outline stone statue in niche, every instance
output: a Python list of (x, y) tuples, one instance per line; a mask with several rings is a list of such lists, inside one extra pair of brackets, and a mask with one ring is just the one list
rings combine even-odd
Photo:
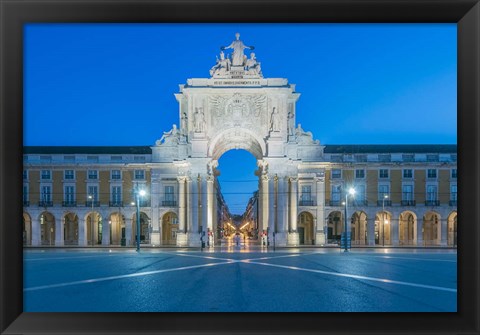
[(197, 107), (196, 109), (195, 107), (194, 120), (194, 126), (195, 130), (193, 130), (197, 133), (201, 133), (205, 131), (206, 127), (206, 123), (204, 114), (203, 109), (202, 107)]
[(224, 57), (226, 56), (222, 50), (220, 53), (220, 60), (217, 56), (217, 61), (215, 65), (210, 69), (210, 74), (211, 76), (218, 75), (225, 75), (227, 71), (231, 70), (230, 69), (230, 65), (231, 65), (230, 59)]
[(281, 130), (281, 123), (280, 116), (276, 107), (273, 107), (273, 111), (271, 115), (271, 119), (270, 128), (271, 131), (277, 132)]
[(295, 136), (298, 144), (318, 144), (319, 142), (318, 140), (314, 141), (312, 132), (309, 131), (307, 132), (302, 129), (301, 124), (298, 124), (297, 128), (295, 130)]
[(293, 136), (295, 131), (295, 125), (294, 127), (295, 121), (294, 115), (293, 111), (289, 111), (288, 114), (288, 134), (289, 136)]
[(183, 135), (185, 135), (187, 132), (187, 123), (188, 119), (187, 114), (186, 112), (182, 112), (181, 121), (181, 128), (180, 130)]
[(261, 69), (260, 62), (258, 62), (255, 56), (255, 53), (252, 52), (250, 55), (250, 59), (247, 59), (246, 62), (246, 66), (247, 74), (260, 75), (261, 75)]
[(173, 124), (172, 129), (169, 131), (163, 133), (162, 137), (158, 140), (157, 140), (155, 144), (157, 145), (168, 144), (178, 144), (180, 139), (180, 133), (178, 129), (177, 128), (176, 124)]
[(244, 54), (244, 50), (247, 49), (253, 50), (255, 48), (252, 46), (247, 46), (239, 39), (240, 35), (241, 34), (237, 33), (235, 34), (236, 40), (232, 42), (229, 46), (223, 47), (222, 45), (221, 49), (222, 51), (228, 49), (233, 49), (232, 60), (232, 65), (235, 66), (244, 66), (244, 60), (245, 62)]

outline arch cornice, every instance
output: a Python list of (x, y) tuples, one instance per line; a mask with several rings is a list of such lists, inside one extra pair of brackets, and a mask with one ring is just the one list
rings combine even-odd
[(222, 154), (232, 149), (243, 149), (249, 152), (258, 159), (262, 159), (266, 154), (266, 144), (263, 138), (259, 136), (254, 132), (248, 129), (235, 127), (223, 130), (210, 140), (207, 151), (208, 157), (218, 160)]

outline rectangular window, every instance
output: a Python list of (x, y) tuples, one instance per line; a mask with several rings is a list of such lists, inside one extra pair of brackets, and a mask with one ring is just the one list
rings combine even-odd
[(51, 202), (51, 186), (42, 186), (41, 191), (41, 201), (44, 202)]
[(389, 173), (388, 169), (380, 169), (379, 172), (379, 178), (383, 178), (384, 179), (389, 177), (388, 171)]
[(450, 200), (453, 201), (457, 201), (457, 185), (452, 185), (451, 188)]
[(331, 157), (331, 161), (334, 162), (342, 162), (343, 160), (343, 155), (332, 155)]
[(413, 154), (403, 154), (402, 156), (402, 160), (405, 162), (414, 162), (415, 160), (415, 155)]
[(134, 170), (134, 179), (137, 180), (144, 180), (145, 178), (145, 170)]
[(388, 200), (390, 196), (389, 191), (389, 185), (379, 185), (378, 190), (378, 200), (382, 201), (384, 199), (385, 195), (388, 196)]
[(172, 186), (165, 186), (164, 191), (165, 189), (165, 201), (169, 202), (173, 202), (175, 200), (174, 195), (174, 187)]
[(28, 180), (28, 170), (23, 170), (23, 180)]
[(431, 178), (432, 179), (437, 178), (437, 170), (435, 169), (427, 169), (427, 178)]
[(74, 186), (65, 186), (64, 191), (64, 201), (69, 204), (74, 202), (75, 200), (75, 190)]
[(381, 162), (390, 162), (391, 160), (391, 155), (389, 154), (379, 154), (378, 156), (378, 160)]
[(451, 161), (456, 162), (457, 160), (457, 154), (452, 154), (450, 155)]
[(408, 179), (414, 178), (413, 177), (413, 170), (411, 169), (404, 169), (403, 172), (403, 178)]
[(427, 162), (438, 162), (439, 160), (439, 155), (435, 154), (427, 154), (426, 158)]
[(331, 179), (340, 179), (341, 177), (341, 169), (332, 169), (331, 171), (332, 175)]
[(68, 156), (64, 156), (64, 161), (73, 162), (75, 161), (75, 156), (69, 155)]
[(64, 173), (64, 179), (67, 180), (73, 180), (74, 178), (74, 170), (65, 170)]
[(145, 156), (134, 156), (134, 161), (145, 161)]
[(23, 203), (24, 205), (28, 204), (29, 194), (28, 189), (28, 185), (23, 185)]
[(360, 179), (364, 179), (365, 177), (365, 170), (363, 169), (356, 169), (355, 172), (355, 178)]
[(98, 187), (96, 186), (89, 186), (88, 188), (88, 192), (87, 199), (88, 201), (92, 201), (92, 198), (90, 197), (93, 197), (93, 201), (98, 201)]
[(120, 161), (122, 160), (122, 156), (111, 156), (111, 160), (114, 161)]
[(427, 188), (427, 201), (433, 201), (437, 200), (437, 186), (433, 185), (428, 185)]
[(451, 172), (451, 178), (453, 179), (457, 179), (457, 169), (452, 169)]
[(98, 162), (99, 157), (97, 156), (87, 156), (87, 160), (90, 162)]
[(91, 180), (97, 180), (98, 178), (98, 171), (96, 170), (88, 170), (88, 179)]
[(365, 185), (357, 185), (355, 188), (356, 191), (355, 196), (355, 200), (359, 202), (360, 203), (364, 203), (366, 199), (365, 192)]
[(340, 201), (341, 197), (341, 185), (332, 185), (332, 201)]
[(355, 155), (355, 161), (358, 162), (367, 162), (367, 155), (365, 155), (361, 154), (363, 155)]
[(112, 203), (117, 204), (121, 203), (122, 199), (122, 190), (121, 186), (112, 186), (111, 192), (112, 191), (111, 195), (111, 199)]
[(310, 202), (311, 200), (311, 186), (303, 185), (301, 188), (301, 201), (306, 202)]
[(111, 173), (111, 179), (114, 180), (121, 180), (121, 171), (119, 170), (112, 170)]
[(403, 186), (402, 199), (404, 201), (412, 201), (413, 199), (413, 186), (411, 185), (405, 185)]
[(41, 173), (41, 179), (44, 180), (51, 180), (51, 171), (49, 170), (42, 170)]

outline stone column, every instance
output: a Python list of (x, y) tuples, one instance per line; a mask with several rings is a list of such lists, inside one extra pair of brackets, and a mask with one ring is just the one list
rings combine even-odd
[(204, 236), (203, 240), (206, 241), (208, 228), (209, 227), (208, 214), (208, 201), (207, 182), (207, 178), (208, 177), (204, 176), (201, 179), (201, 188), (200, 192), (201, 196), (201, 219), (200, 219), (202, 230), (205, 236)]
[(367, 244), (374, 247), (375, 243), (375, 212), (367, 212)]
[(132, 237), (133, 221), (131, 217), (127, 218), (126, 216), (125, 221), (125, 232), (126, 246), (130, 246), (132, 242)]
[(440, 236), (439, 241), (441, 246), (447, 246), (448, 230), (448, 220), (446, 219), (441, 219), (440, 222), (440, 230), (439, 232)]
[(190, 177), (186, 180), (187, 184), (187, 205), (186, 207), (187, 211), (186, 230), (189, 234), (192, 230), (193, 210), (193, 181)]
[(110, 220), (103, 220), (102, 223), (102, 245), (110, 245), (110, 231), (112, 228), (112, 224), (111, 226)]
[(299, 245), (299, 238), (297, 230), (297, 216), (298, 196), (297, 192), (298, 186), (298, 177), (291, 177), (290, 180), (290, 228), (291, 230), (288, 235), (288, 239), (287, 244), (290, 245)]
[(271, 234), (276, 233), (276, 226), (277, 208), (277, 204), (276, 200), (277, 196), (275, 188), (275, 184), (276, 184), (278, 180), (278, 176), (274, 176), (274, 178), (270, 178), (271, 180), (268, 185), (269, 191), (269, 207), (268, 205), (269, 212), (268, 217), (269, 215), (268, 224), (270, 236), (269, 237), (271, 240), (272, 238)]
[(185, 186), (186, 178), (184, 177), (179, 177), (177, 178), (178, 182), (178, 195), (179, 199), (178, 202), (179, 224), (179, 233), (185, 233), (186, 229), (185, 214)]
[(268, 212), (269, 206), (269, 177), (266, 175), (262, 175), (262, 188), (261, 186), (262, 194), (262, 214), (261, 216), (262, 220), (261, 225), (260, 234), (267, 230), (268, 225), (269, 211)]
[(326, 232), (324, 228), (325, 222), (325, 182), (324, 178), (320, 177), (315, 179), (316, 183), (316, 222), (315, 245), (321, 245), (326, 244)]
[(423, 219), (419, 219), (417, 216), (416, 229), (416, 245), (418, 246), (422, 246), (424, 245), (423, 238), (423, 231), (422, 233), (423, 225)]
[(31, 223), (32, 227), (32, 233), (31, 231), (32, 236), (32, 240), (31, 242), (32, 246), (39, 246), (41, 242), (41, 234), (40, 223), (40, 219), (36, 218), (38, 219), (32, 219)]
[(78, 240), (79, 238), (78, 245), (81, 246), (86, 246), (87, 244), (87, 230), (86, 228), (87, 220), (79, 218), (78, 223)]
[(214, 196), (213, 189), (214, 177), (212, 176), (207, 176), (206, 183), (207, 181), (207, 190), (206, 188), (207, 194), (207, 228), (209, 228), (212, 233), (216, 233), (214, 231), (213, 217), (214, 205)]
[(64, 244), (64, 234), (63, 223), (64, 219), (62, 218), (58, 218), (55, 223), (55, 246), (63, 246)]
[(199, 196), (200, 190), (199, 186), (200, 182), (200, 177), (195, 177), (192, 183), (192, 220), (191, 233), (198, 234), (199, 230)]
[(400, 220), (391, 218), (390, 220), (391, 222), (390, 230), (391, 244), (393, 246), (398, 246), (399, 244), (399, 221)]

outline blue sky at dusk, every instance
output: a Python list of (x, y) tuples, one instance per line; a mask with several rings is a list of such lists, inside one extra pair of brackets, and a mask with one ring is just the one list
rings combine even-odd
[[(262, 66), (263, 76), (288, 78), (301, 95), (297, 105), (297, 122), (323, 144), (413, 144), (456, 143), (457, 128), (456, 115), (456, 42), (457, 28), (455, 24), (30, 24), (25, 26), (24, 53), (24, 145), (151, 145), (178, 120), (178, 105), (173, 95), (187, 79), (208, 77), (220, 47), (230, 44), (238, 30), (245, 44), (255, 46), (255, 53)], [(226, 152), (219, 161), (221, 187), (233, 213), (243, 212), (249, 196), (258, 186), (252, 171), (256, 168), (255, 157), (242, 150)]]

